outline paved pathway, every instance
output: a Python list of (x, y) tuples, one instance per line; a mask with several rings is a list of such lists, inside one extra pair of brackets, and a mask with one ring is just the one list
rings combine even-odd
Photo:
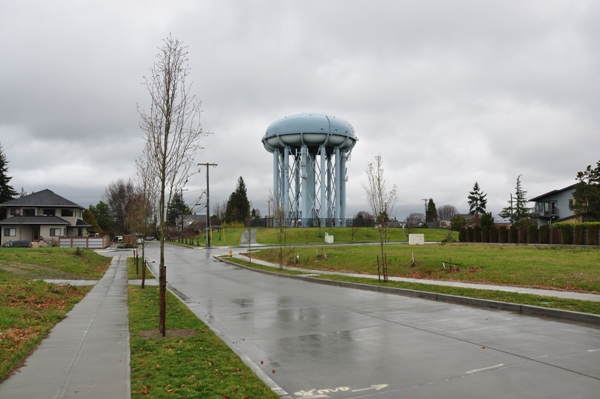
[(127, 288), (127, 267), (126, 256), (116, 255), (104, 276), (84, 298), (67, 314), (66, 318), (56, 325), (48, 336), (15, 374), (0, 385), (0, 399), (54, 398), (102, 398), (121, 399), (130, 398), (129, 342)]

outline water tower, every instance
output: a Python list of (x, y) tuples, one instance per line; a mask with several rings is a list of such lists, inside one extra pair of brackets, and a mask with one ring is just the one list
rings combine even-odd
[(329, 115), (310, 113), (303, 113), (282, 118), (269, 125), (262, 139), (265, 149), (273, 154), (273, 194), (284, 211), (287, 225), (292, 226), (346, 226), (346, 163), (357, 140), (352, 126), (346, 121)]

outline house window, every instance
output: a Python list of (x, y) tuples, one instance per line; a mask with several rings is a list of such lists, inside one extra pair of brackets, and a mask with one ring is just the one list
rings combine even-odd
[(25, 209), (23, 211), (23, 216), (34, 216), (36, 215), (36, 211), (35, 208)]
[(4, 228), (4, 236), (9, 237), (15, 237), (16, 235), (16, 229), (14, 228)]
[(55, 216), (55, 209), (43, 209), (43, 215), (46, 216)]
[(50, 228), (50, 236), (55, 237), (60, 236), (61, 234), (61, 228)]
[(573, 199), (569, 199), (569, 207), (572, 207), (574, 202)]
[(62, 209), (61, 212), (61, 216), (66, 217), (72, 217), (73, 215), (73, 210), (69, 209)]
[(18, 208), (11, 208), (10, 211), (10, 215), (13, 216), (19, 216), (20, 214), (20, 209)]

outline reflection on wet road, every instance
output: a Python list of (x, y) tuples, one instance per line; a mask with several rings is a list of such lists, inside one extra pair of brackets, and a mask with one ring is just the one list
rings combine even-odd
[[(293, 398), (442, 398), (459, 397), (482, 398), (547, 397), (596, 398), (600, 385), (600, 330), (594, 327), (518, 315), (505, 312), (473, 308), (399, 296), (308, 283), (249, 271), (214, 260), (211, 256), (228, 250), (210, 249), (195, 249), (167, 246), (166, 260), (169, 285), (176, 290), (195, 313), (220, 333), (225, 341), (244, 358), (253, 362), (256, 370), (274, 381)], [(158, 246), (147, 248), (147, 259), (158, 261)]]

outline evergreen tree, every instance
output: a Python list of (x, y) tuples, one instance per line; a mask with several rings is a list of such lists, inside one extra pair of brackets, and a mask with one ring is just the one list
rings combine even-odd
[(482, 227), (486, 227), (491, 228), (495, 225), (495, 221), (493, 216), (491, 212), (486, 212), (481, 216), (480, 225)]
[(434, 201), (430, 198), (427, 206), (426, 217), (426, 222), (429, 223), (433, 223), (437, 221), (437, 210)]
[(240, 175), (236, 189), (230, 196), (227, 205), (225, 213), (225, 222), (229, 223), (236, 222), (243, 222), (250, 216), (250, 203), (247, 196), (246, 187), (242, 177)]
[(468, 195), (469, 213), (473, 215), (478, 214), (483, 214), (486, 212), (487, 200), (487, 195), (482, 192), (477, 182), (475, 182), (473, 189)]
[(189, 207), (185, 203), (180, 193), (176, 191), (173, 195), (171, 202), (168, 207), (167, 220), (168, 225), (175, 225), (179, 217), (184, 215), (188, 215), (192, 213)]
[(514, 198), (511, 194), (511, 198), (509, 201), (509, 206), (503, 209), (499, 214), (500, 217), (510, 220), (511, 224), (517, 227), (526, 224), (531, 215), (531, 209), (527, 205), (527, 200), (525, 196), (526, 192), (522, 188), (520, 180), (521, 175), (519, 175), (516, 184), (516, 192)]
[[(14, 189), (9, 183), (12, 178), (7, 175), (8, 169), (8, 163), (0, 143), (0, 203), (3, 203), (12, 199), (16, 197), (17, 193)], [(6, 218), (6, 209), (2, 208), (4, 209), (0, 209), (0, 220)]]
[(582, 222), (600, 221), (600, 160), (596, 163), (596, 168), (592, 169), (589, 164), (585, 170), (577, 173), (577, 178), (578, 182), (575, 186), (575, 190), (573, 194), (573, 202), (570, 208), (575, 214), (580, 217)]
[(82, 217), (85, 222), (91, 225), (91, 227), (87, 229), (89, 233), (101, 233), (102, 230), (99, 225), (93, 213), (88, 209), (84, 209)]
[(101, 230), (108, 232), (111, 234), (113, 233), (113, 217), (108, 205), (102, 201), (100, 201), (96, 206), (92, 205), (89, 206), (89, 210), (94, 216)]

